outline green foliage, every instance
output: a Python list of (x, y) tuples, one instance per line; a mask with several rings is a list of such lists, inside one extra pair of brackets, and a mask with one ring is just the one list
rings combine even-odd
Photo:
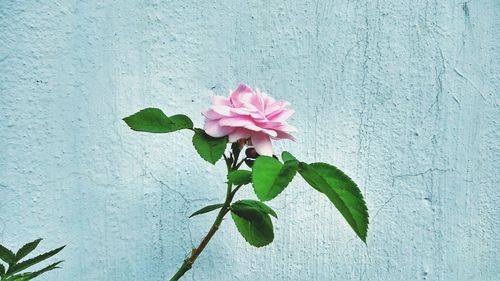
[[(246, 157), (239, 161), (242, 148), (239, 143), (232, 143), (229, 156), (224, 157), (228, 171), (227, 179), (229, 183), (225, 203), (206, 206), (193, 213), (190, 217), (199, 215), (223, 208), (217, 217), (214, 225), (216, 230), (229, 208), (232, 217), (239, 232), (249, 244), (258, 247), (266, 246), (274, 240), (273, 226), (271, 216), (277, 218), (277, 214), (268, 206), (261, 202), (271, 200), (280, 194), (289, 184), (298, 172), (310, 186), (325, 195), (339, 211), (362, 241), (366, 242), (369, 221), (367, 208), (361, 192), (357, 186), (350, 178), (337, 168), (325, 163), (317, 163), (307, 164), (296, 159), (293, 155), (286, 151), (282, 153), (282, 162), (275, 157), (259, 156), (252, 147), (245, 151)], [(185, 129), (194, 131), (192, 142), (199, 155), (213, 165), (223, 156), (228, 143), (228, 136), (217, 138), (209, 136), (203, 129), (194, 128), (191, 120), (186, 115), (175, 115), (168, 117), (158, 108), (147, 108), (123, 119), (130, 128), (136, 131), (155, 133), (167, 133)], [(24, 281), (29, 280), (45, 272), (58, 268), (59, 262), (50, 265), (38, 271), (32, 272), (20, 273), (28, 268), (58, 253), (63, 247), (59, 248), (23, 262), (18, 262), (38, 247), (39, 239), (25, 245), (16, 254), (0, 245), (0, 257), (8, 266), (8, 270), (0, 262), (0, 281)], [(252, 200), (240, 200), (229, 206), (239, 188), (252, 182), (253, 190), (260, 201)], [(195, 250), (189, 260), (189, 269), (199, 253)], [(238, 170), (243, 161), (253, 170)], [(187, 271), (186, 267), (181, 267), (178, 273), (182, 275)], [(232, 189), (233, 184), (238, 187)]]
[(228, 137), (215, 138), (208, 135), (201, 129), (194, 129), (195, 133), (192, 140), (194, 146), (199, 155), (205, 160), (214, 165), (222, 156), (227, 145), (228, 141)]
[(65, 246), (53, 250), (24, 261), (20, 261), (33, 251), (40, 244), (41, 238), (26, 244), (19, 249), (16, 254), (1, 245), (0, 246), (0, 259), (7, 263), (8, 267), (7, 270), (4, 265), (0, 263), (0, 281), (28, 281), (44, 273), (61, 267), (57, 266), (63, 261), (53, 263), (37, 271), (20, 273), (23, 271), (52, 257), (61, 251)]
[(276, 213), (275, 212), (275, 211), (265, 204), (259, 201), (253, 200), (240, 200), (232, 204), (230, 210), (243, 217), (248, 218), (248, 216), (253, 214), (254, 210), (257, 210), (263, 213), (271, 215), (276, 218), (278, 218)]
[(63, 261), (60, 261), (49, 265), (45, 267), (40, 270), (33, 272), (29, 272), (11, 276), (4, 280), (7, 281), (24, 281), (31, 280), (46, 272), (59, 268), (61, 268), (57, 266)]
[(26, 256), (34, 250), (38, 245), (41, 241), (43, 239), (38, 239), (34, 241), (29, 243), (28, 243), (21, 247), (16, 254), (16, 262), (20, 260)]
[(231, 214), (237, 228), (240, 233), (249, 244), (256, 247), (266, 246), (272, 242), (274, 238), (273, 227), (271, 219), (269, 215), (272, 215), (276, 217), (276, 213), (269, 207), (262, 202), (251, 200), (242, 200), (236, 202), (231, 205)]
[(284, 164), (272, 157), (264, 156), (260, 156), (256, 160), (252, 167), (252, 178), (254, 191), (259, 199), (263, 201), (267, 201), (272, 199), (282, 192), (291, 181), (296, 174), (299, 164), (297, 160), (293, 159), (289, 159)]
[(306, 181), (315, 189), (325, 194), (340, 212), (362, 241), (366, 242), (368, 226), (368, 213), (366, 205), (360, 190), (357, 186), (350, 178), (337, 168), (331, 165), (324, 163), (314, 163), (309, 165), (305, 163), (301, 162), (299, 172)]
[(16, 258), (14, 253), (0, 244), (0, 259), (7, 263), (9, 265), (11, 265), (15, 263), (15, 260)]
[(282, 152), (282, 159), (284, 162), (289, 161), (296, 160), (297, 162), (297, 159), (290, 153), (286, 151)]
[(244, 185), (250, 183), (252, 180), (252, 172), (247, 170), (235, 170), (237, 171), (233, 171), (228, 174), (228, 180), (235, 185)]
[(168, 117), (159, 108), (146, 108), (130, 116), (123, 118), (126, 124), (133, 130), (142, 132), (157, 133), (168, 133), (184, 129), (194, 130), (194, 135), (192, 140), (195, 148), (199, 155), (205, 160), (213, 164), (215, 164), (222, 156), (228, 142), (228, 137), (215, 138), (206, 134), (204, 130), (196, 128), (193, 128), (193, 123), (190, 118), (185, 115), (179, 114)]
[(189, 117), (182, 115), (176, 115), (169, 117), (164, 114), (160, 109), (156, 108), (146, 108), (130, 116), (123, 118), (126, 123), (132, 130), (144, 132), (155, 133), (167, 133), (177, 131), (183, 129), (193, 129), (193, 124)]
[(225, 205), (223, 204), (215, 204), (211, 205), (204, 207), (190, 215), (189, 218), (202, 214), (207, 213), (221, 208)]

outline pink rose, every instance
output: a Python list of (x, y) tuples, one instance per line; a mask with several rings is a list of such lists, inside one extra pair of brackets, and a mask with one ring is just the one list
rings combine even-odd
[(206, 117), (204, 128), (207, 134), (213, 137), (217, 137), (228, 136), (230, 142), (236, 142), (243, 139), (253, 146), (260, 155), (273, 156), (271, 139), (277, 140), (282, 139), (296, 140), (290, 133), (297, 129), (285, 122), (295, 111), (286, 107), (290, 104), (284, 101), (278, 101), (257, 90), (255, 91), (245, 84), (240, 84), (236, 90), (232, 92), (228, 98), (220, 96), (214, 96), (212, 99), (212, 105), (209, 110), (202, 114)]

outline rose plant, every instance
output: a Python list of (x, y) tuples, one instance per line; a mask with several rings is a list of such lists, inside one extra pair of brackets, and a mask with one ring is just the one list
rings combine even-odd
[[(276, 212), (263, 202), (271, 200), (280, 194), (298, 173), (314, 189), (325, 195), (339, 211), (360, 239), (365, 243), (368, 229), (368, 211), (362, 195), (358, 187), (351, 179), (335, 166), (320, 162), (308, 164), (299, 160), (286, 151), (281, 154), (281, 161), (273, 154), (272, 141), (283, 139), (296, 140), (291, 134), (297, 130), (286, 121), (294, 113), (287, 102), (276, 100), (262, 92), (253, 89), (242, 83), (237, 89), (231, 92), (229, 97), (214, 96), (210, 107), (204, 114), (205, 120), (204, 129), (195, 128), (190, 118), (181, 114), (170, 116), (165, 115), (159, 108), (147, 108), (123, 119), (132, 130), (153, 133), (168, 133), (180, 130), (190, 130), (194, 132), (192, 140), (195, 149), (202, 158), (212, 164), (223, 158), (227, 169), (227, 188), (225, 200), (221, 203), (207, 206), (193, 213), (190, 217), (219, 210), (214, 222), (206, 235), (199, 244), (184, 261), (171, 280), (179, 280), (191, 267), (219, 228), (224, 217), (230, 213), (238, 231), (249, 244), (256, 247), (266, 246), (274, 240), (273, 226), (271, 217), (277, 218)], [(246, 199), (233, 202), (239, 188), (251, 184), (258, 200)], [(250, 170), (240, 168), (245, 164)], [(227, 152), (228, 143), (232, 143)]]

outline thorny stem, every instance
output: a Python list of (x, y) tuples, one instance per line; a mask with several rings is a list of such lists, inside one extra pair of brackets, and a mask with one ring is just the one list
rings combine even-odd
[[(190, 270), (192, 266), (198, 257), (205, 248), (211, 239), (219, 228), (222, 221), (224, 217), (230, 210), (230, 206), (233, 199), (236, 193), (243, 185), (239, 185), (232, 189), (232, 184), (228, 181), (227, 188), (226, 199), (215, 220), (210, 229), (204, 238), (203, 238), (198, 247), (193, 249), (189, 258), (184, 261), (180, 268), (170, 280), (171, 281), (176, 281), (180, 279), (186, 272)], [(238, 159), (233, 159), (232, 164), (227, 160), (231, 159), (223, 155), (226, 162), (228, 173), (232, 171), (237, 170), (243, 161), (243, 160), (239, 163), (237, 163)]]

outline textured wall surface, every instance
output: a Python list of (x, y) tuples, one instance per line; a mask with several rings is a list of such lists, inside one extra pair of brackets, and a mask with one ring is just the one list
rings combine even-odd
[[(283, 1), (20, 1), (0, 0), (0, 242), (13, 248), (38, 237), (46, 238), (42, 250), (68, 243), (61, 256), (65, 267), (38, 280), (97, 280), (167, 280), (184, 257), (208, 230), (214, 214), (190, 219), (186, 216), (204, 204), (220, 202), (225, 192), (222, 162), (214, 167), (200, 159), (191, 145), (191, 132), (162, 135), (139, 134), (128, 129), (120, 119), (147, 106), (161, 107), (166, 113), (188, 113), (199, 127), (212, 94), (225, 95), (241, 81), (256, 86), (277, 98), (289, 100), (297, 111), (290, 122), (300, 129), (297, 142), (276, 142), (277, 151), (287, 149), (305, 161), (329, 161), (344, 170), (362, 187), (372, 218), (366, 247), (356, 236), (327, 199), (299, 178), (270, 204), (281, 216), (275, 223), (275, 243), (258, 250), (247, 245), (228, 219), (184, 280), (500, 280), (500, 125), (499, 89), (500, 85), (500, 2), (496, 0), (390, 1)], [(247, 187), (240, 197), (253, 196)]]

